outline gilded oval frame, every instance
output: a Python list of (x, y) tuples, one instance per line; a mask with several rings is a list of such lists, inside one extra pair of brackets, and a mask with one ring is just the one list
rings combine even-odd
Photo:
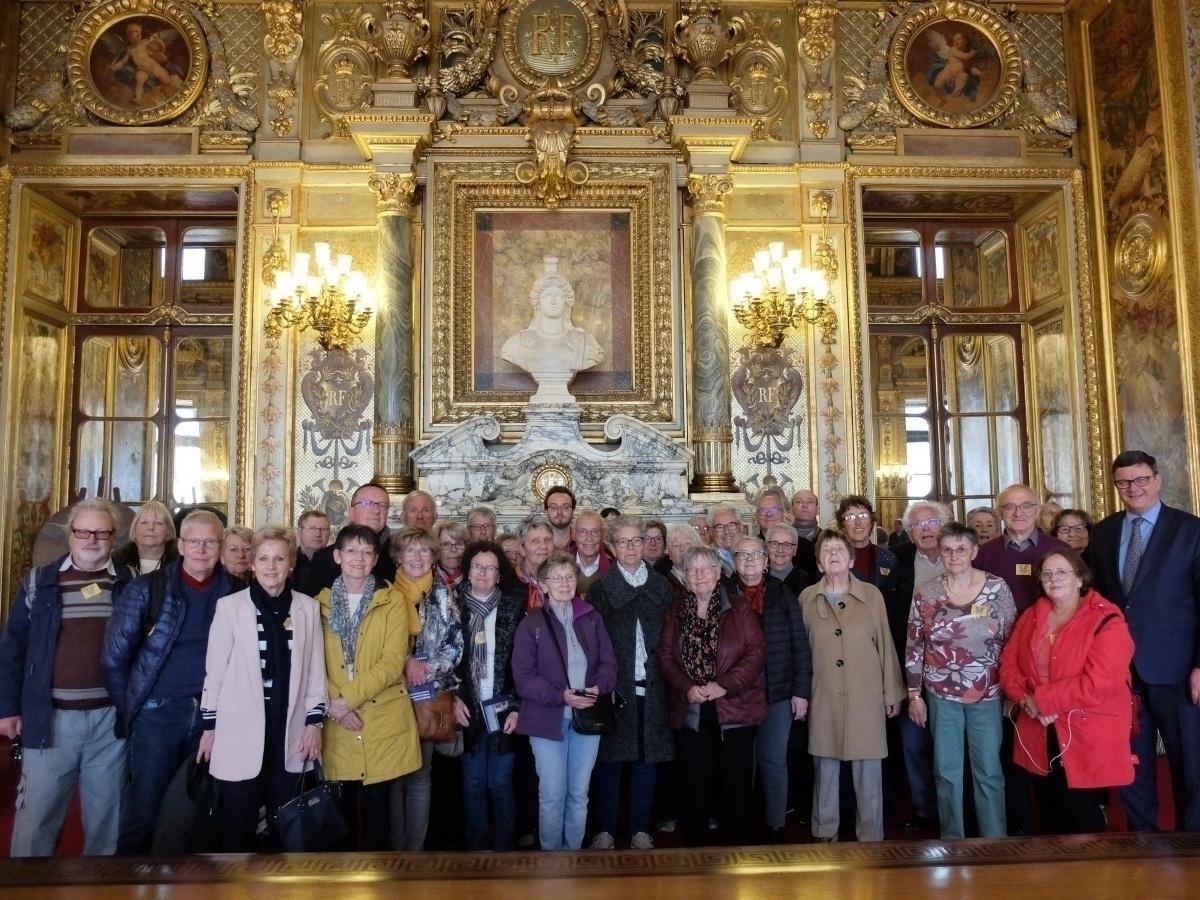
[[(187, 6), (175, 0), (108, 0), (82, 13), (71, 29), (67, 54), (67, 80), (86, 109), (105, 121), (123, 125), (154, 125), (174, 119), (189, 109), (199, 97), (205, 85), (209, 68), (209, 52), (205, 31)], [(138, 27), (148, 45), (145, 50), (159, 67), (156, 73), (149, 61), (143, 64), (117, 47), (127, 47), (131, 27)], [(123, 55), (126, 65), (116, 68)]]
[[(600, 21), (594, 8), (583, 0), (516, 0), (505, 13), (502, 29), (502, 53), (509, 70), (519, 83), (528, 88), (554, 86), (566, 90), (572, 90), (581, 86), (593, 77), (599, 65), (603, 47)], [(525, 14), (533, 7), (555, 7), (565, 14), (569, 10), (580, 17), (583, 31), (588, 42), (582, 53), (574, 54), (577, 60), (568, 65), (550, 67), (546, 70), (538, 70), (529, 58), (537, 48), (528, 46), (528, 35), (522, 33), (521, 25)], [(559, 35), (559, 49), (565, 43)], [(551, 52), (555, 49), (551, 38)]]
[(1131, 300), (1140, 300), (1150, 295), (1157, 287), (1166, 268), (1167, 254), (1167, 237), (1161, 221), (1154, 215), (1142, 212), (1134, 215), (1122, 226), (1113, 248), (1113, 265), (1118, 287)]
[[(954, 128), (972, 128), (986, 125), (1001, 116), (1014, 103), (1022, 81), (1022, 64), (1018, 38), (1007, 22), (996, 13), (982, 6), (960, 0), (937, 0), (907, 12), (893, 37), (888, 54), (888, 68), (892, 89), (903, 106), (922, 122)], [(965, 55), (957, 61), (964, 79), (961, 85), (953, 72), (942, 74), (956, 63), (949, 59), (938, 69), (936, 43), (949, 45)], [(968, 94), (971, 78), (975, 79), (975, 97)], [(961, 34), (962, 46), (954, 42)], [(982, 87), (987, 96), (978, 97)]]

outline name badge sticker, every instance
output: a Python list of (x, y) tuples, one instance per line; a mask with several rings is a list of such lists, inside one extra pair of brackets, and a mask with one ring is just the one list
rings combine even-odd
[(1030, 576), (1032, 573), (1032, 568), (1030, 564), (1017, 564), (1015, 567), (1015, 574), (1018, 576)]
[(98, 584), (92, 583), (81, 589), (81, 594), (83, 598), (89, 600), (94, 598), (102, 592)]

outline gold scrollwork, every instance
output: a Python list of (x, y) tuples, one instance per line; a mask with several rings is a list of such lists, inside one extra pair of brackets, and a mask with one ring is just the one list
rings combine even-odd
[(677, 54), (694, 69), (694, 80), (698, 82), (713, 82), (717, 80), (715, 69), (728, 59), (734, 49), (736, 35), (732, 26), (723, 26), (720, 21), (721, 6), (718, 0), (688, 0), (682, 18), (675, 24), (673, 44)]
[(830, 125), (829, 110), (834, 96), (831, 81), (831, 68), (836, 40), (835, 35), (836, 12), (830, 0), (809, 0), (800, 8), (798, 17), (799, 33), (798, 50), (804, 76), (805, 86), (804, 97), (808, 110), (807, 125), (812, 134), (819, 139), (824, 139), (828, 134)]
[(534, 146), (534, 160), (518, 163), (515, 174), (519, 183), (533, 186), (536, 195), (549, 208), (555, 208), (569, 195), (571, 187), (586, 183), (589, 174), (587, 166), (578, 161), (568, 161), (569, 153), (580, 137), (575, 133), (581, 121), (581, 104), (578, 98), (565, 90), (544, 89), (526, 96), (524, 103), (527, 125), (526, 139)]
[(724, 199), (733, 189), (732, 177), (725, 175), (705, 174), (707, 175), (689, 174), (687, 181), (687, 195), (696, 215), (724, 213)]
[[(901, 19), (893, 37), (888, 54), (888, 68), (892, 86), (903, 107), (923, 122), (955, 128), (974, 128), (994, 121), (1013, 105), (1022, 84), (1022, 62), (1018, 36), (1004, 18), (984, 6), (962, 0), (936, 0), (912, 8)], [(970, 97), (970, 90), (990, 89), (987, 96)], [(971, 46), (972, 41), (983, 42), (985, 46)], [(954, 101), (953, 110), (941, 106)]]
[(1118, 286), (1131, 300), (1138, 300), (1150, 294), (1157, 285), (1165, 268), (1166, 256), (1166, 236), (1161, 222), (1149, 213), (1138, 213), (1130, 218), (1122, 228), (1117, 238), (1113, 252), (1114, 268)]
[(582, 0), (516, 0), (505, 13), (502, 28), (502, 55), (514, 78), (527, 89), (551, 86), (569, 90), (582, 86), (596, 73), (603, 47), (599, 18), (593, 5)]
[(779, 139), (775, 129), (788, 105), (789, 96), (786, 74), (787, 66), (783, 50), (771, 40), (772, 32), (781, 24), (781, 19), (769, 12), (749, 12), (733, 17), (731, 25), (739, 43), (730, 64), (731, 76), (730, 80), (731, 92), (741, 115), (755, 117), (751, 137), (756, 140)]
[(292, 111), (296, 94), (295, 70), (303, 45), (303, 38), (301, 32), (303, 14), (299, 0), (264, 0), (262, 7), (266, 29), (264, 40), (268, 71), (267, 95), (274, 105), (275, 111), (270, 123), (276, 138), (284, 138), (296, 127)]
[(188, 5), (175, 0), (108, 0), (83, 11), (70, 30), (67, 53), (67, 80), (81, 104), (102, 120), (123, 125), (151, 125), (174, 119), (192, 106), (203, 91), (209, 68), (209, 50), (203, 29)]
[(374, 77), (373, 46), (366, 36), (373, 17), (363, 12), (360, 6), (351, 8), (335, 7), (333, 11), (321, 14), (321, 21), (333, 30), (335, 36), (321, 44), (316, 59), (316, 70), (319, 74), (313, 86), (314, 101), (321, 119), (331, 126), (331, 137), (338, 139), (350, 139), (349, 124), (345, 118), (348, 114), (370, 109)]
[(417, 0), (395, 0), (384, 5), (385, 20), (381, 24), (372, 16), (366, 28), (374, 41), (372, 47), (376, 57), (386, 66), (386, 77), (396, 79), (410, 79), (413, 65), (429, 52), (431, 32), (430, 24), (423, 14), (423, 4)]
[(408, 215), (417, 189), (415, 177), (411, 174), (391, 172), (373, 172), (368, 179), (368, 187), (378, 195), (377, 211), (380, 215), (391, 214)]

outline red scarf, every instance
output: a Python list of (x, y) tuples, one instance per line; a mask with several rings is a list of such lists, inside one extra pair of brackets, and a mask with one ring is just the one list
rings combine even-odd
[(740, 592), (742, 596), (750, 605), (754, 609), (755, 613), (761, 615), (765, 604), (765, 588), (766, 584), (764, 579), (757, 584), (752, 586), (740, 584)]

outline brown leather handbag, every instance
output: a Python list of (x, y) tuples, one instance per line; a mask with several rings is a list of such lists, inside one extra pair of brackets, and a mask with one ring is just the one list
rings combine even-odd
[(426, 700), (413, 700), (413, 706), (417, 722), (419, 736), (422, 741), (446, 742), (455, 740), (457, 727), (454, 715), (455, 694), (451, 691), (441, 690), (433, 698)]

